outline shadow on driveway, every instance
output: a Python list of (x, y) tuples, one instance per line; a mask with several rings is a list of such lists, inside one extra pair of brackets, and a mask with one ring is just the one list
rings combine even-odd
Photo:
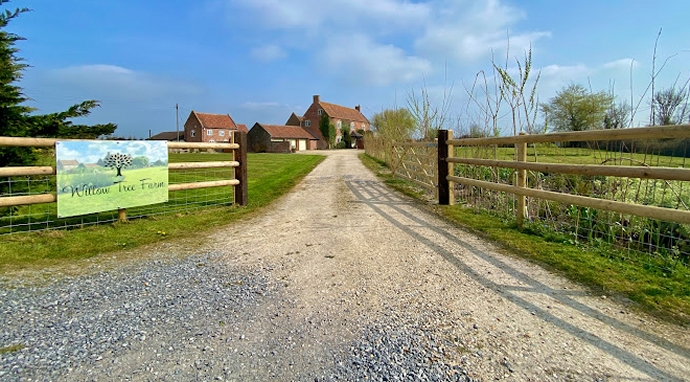
[[(345, 179), (345, 184), (361, 203), (366, 205), (396, 227), (440, 255), (450, 263), (485, 287), (498, 293), (503, 297), (532, 314), (537, 318), (557, 327), (599, 349), (635, 369), (657, 380), (681, 380), (676, 376), (670, 374), (638, 356), (630, 350), (601, 338), (594, 333), (556, 316), (533, 302), (518, 294), (524, 292), (547, 295), (572, 309), (615, 329), (629, 334), (642, 341), (655, 345), (667, 351), (685, 358), (690, 362), (690, 350), (651, 333), (646, 332), (594, 309), (574, 299), (573, 296), (585, 296), (584, 292), (554, 289), (532, 278), (528, 275), (514, 268), (503, 260), (455, 237), (446, 227), (441, 226), (429, 215), (405, 202), (378, 181), (356, 181)], [(516, 286), (498, 283), (482, 275), (460, 260), (452, 251), (431, 239), (429, 230), (462, 247), (478, 258), (511, 276), (527, 286)], [(415, 224), (406, 224), (385, 210), (392, 210)]]

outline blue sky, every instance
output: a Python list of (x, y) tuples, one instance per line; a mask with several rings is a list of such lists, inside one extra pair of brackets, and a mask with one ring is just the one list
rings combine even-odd
[[(12, 22), (7, 29), (28, 39), (19, 43), (20, 54), (30, 66), (20, 84), (39, 112), (55, 112), (86, 99), (100, 99), (102, 106), (78, 123), (118, 123), (117, 135), (145, 138), (150, 132), (175, 131), (175, 103), (180, 105), (180, 127), (191, 110), (214, 113), (229, 113), (237, 123), (284, 123), (292, 112), (302, 115), (311, 102), (313, 94), (320, 94), (322, 100), (352, 107), (360, 103), (367, 118), (388, 107), (405, 106), (408, 93), (424, 86), (435, 101), (452, 86), (452, 104), (448, 112), (465, 127), (477, 117), (467, 106), (467, 92), (477, 72), (490, 69), (491, 51), (503, 61), (510, 36), (510, 57), (522, 57), (531, 43), (534, 69), (542, 69), (538, 90), (540, 101), (546, 101), (565, 85), (579, 83), (595, 91), (612, 89), (629, 103), (632, 71), (633, 97), (637, 103), (650, 80), (652, 52), (659, 28), (663, 28), (657, 53), (658, 66), (671, 56), (656, 82), (659, 90), (690, 78), (690, 28), (686, 26), (690, 10), (690, 1), (498, 0), (473, 1), (469, 0), (208, 0), (188, 1), (166, 0), (72, 0), (68, 1), (12, 0), (5, 8), (27, 7), (33, 10)], [(635, 119), (643, 123), (648, 117), (648, 101), (643, 100)]]

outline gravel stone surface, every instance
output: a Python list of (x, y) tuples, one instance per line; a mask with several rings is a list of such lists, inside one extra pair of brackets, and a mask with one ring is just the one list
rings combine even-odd
[(138, 257), (108, 261), (104, 267), (85, 260), (80, 274), (39, 281), (43, 275), (6, 275), (0, 284), (0, 380), (5, 381), (412, 381), (667, 381), (690, 380), (690, 331), (637, 314), (607, 296), (598, 295), (531, 264), (502, 254), (496, 247), (440, 219), (423, 207), (389, 190), (362, 166), (353, 149), (322, 153), (329, 157), (301, 183), (264, 213), (208, 234), (204, 248), (185, 248), (185, 242), (173, 240), (145, 250)]
[[(175, 353), (175, 349), (194, 347), (206, 351), (202, 345), (205, 339), (214, 337), (225, 322), (239, 317), (269, 291), (267, 280), (256, 270), (232, 268), (217, 261), (219, 255), (210, 253), (172, 262), (150, 261), (138, 264), (139, 269), (129, 269), (64, 280), (47, 286), (0, 290), (0, 318), (3, 324), (0, 334), (0, 344), (19, 345), (25, 347), (20, 351), (3, 354), (0, 358), (0, 380), (26, 379), (50, 380), (78, 369), (87, 369), (86, 374), (103, 373), (104, 377), (113, 377), (121, 356), (132, 352), (140, 351), (157, 356)], [(135, 375), (153, 370), (155, 363), (148, 360), (131, 372)], [(195, 358), (188, 366), (201, 361)]]

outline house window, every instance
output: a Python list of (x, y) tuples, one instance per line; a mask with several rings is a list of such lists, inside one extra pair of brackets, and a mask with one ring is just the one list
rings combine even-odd
[(319, 116), (323, 115), (323, 109), (319, 109), (318, 111), (318, 115), (321, 115)]
[(337, 123), (337, 128), (340, 129), (341, 129), (342, 125), (342, 121), (339, 120)]
[(310, 127), (311, 123), (310, 123), (311, 121), (310, 120), (306, 120), (305, 122), (305, 126), (308, 127)]
[(353, 122), (350, 123), (350, 128), (353, 129), (354, 129), (355, 123)]
[(207, 131), (207, 136), (212, 136), (213, 134), (213, 130), (209, 129), (205, 131)]
[(365, 130), (365, 125), (366, 124), (362, 123), (361, 128), (363, 130)]
[(219, 136), (225, 136), (225, 132), (224, 130), (220, 130), (219, 132)]
[(190, 137), (195, 137), (195, 130), (191, 130), (190, 133)]

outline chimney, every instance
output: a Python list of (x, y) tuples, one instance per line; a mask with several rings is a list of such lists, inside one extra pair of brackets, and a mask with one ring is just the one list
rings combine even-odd
[(355, 109), (359, 112), (361, 112), (360, 107), (360, 105), (356, 105), (358, 106), (355, 106)]
[(320, 103), (320, 96), (318, 95), (314, 95), (313, 98), (313, 103), (317, 104)]

